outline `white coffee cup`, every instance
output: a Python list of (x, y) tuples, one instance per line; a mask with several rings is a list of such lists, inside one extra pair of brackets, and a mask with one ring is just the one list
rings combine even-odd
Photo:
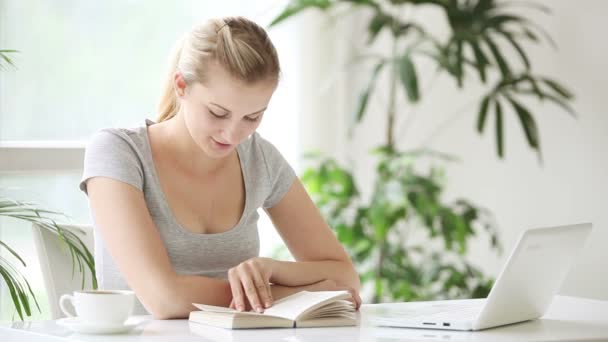
[[(75, 291), (73, 295), (65, 294), (60, 297), (59, 304), (63, 313), (70, 317), (77, 317), (85, 323), (100, 325), (106, 325), (123, 324), (131, 316), (133, 309), (135, 296), (133, 291), (123, 290), (90, 290), (86, 291)], [(65, 305), (68, 300), (76, 310), (75, 316), (68, 310)]]

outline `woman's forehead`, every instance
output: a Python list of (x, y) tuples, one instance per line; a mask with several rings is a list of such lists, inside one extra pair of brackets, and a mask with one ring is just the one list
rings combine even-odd
[(192, 94), (197, 98), (208, 104), (212, 103), (231, 111), (244, 111), (248, 113), (254, 110), (259, 110), (265, 108), (268, 104), (276, 87), (272, 82), (260, 82), (248, 84), (238, 80), (226, 78), (223, 79), (219, 78), (214, 83), (210, 80), (205, 84), (197, 83), (193, 85)]

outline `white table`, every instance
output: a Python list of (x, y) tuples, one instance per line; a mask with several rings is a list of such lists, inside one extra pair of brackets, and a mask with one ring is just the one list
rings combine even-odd
[(142, 322), (128, 334), (120, 335), (87, 335), (74, 333), (53, 321), (16, 322), (0, 324), (0, 341), (103, 341), (131, 342), (136, 341), (282, 341), (290, 342), (321, 341), (339, 342), (344, 341), (396, 341), (400, 340), (477, 341), (608, 341), (608, 302), (574, 297), (557, 296), (546, 314), (542, 319), (476, 332), (467, 332), (436, 330), (375, 327), (366, 322), (371, 314), (369, 310), (374, 305), (364, 305), (359, 315), (359, 325), (354, 327), (239, 330), (229, 330), (207, 326), (182, 320), (152, 320), (149, 315), (131, 318)]

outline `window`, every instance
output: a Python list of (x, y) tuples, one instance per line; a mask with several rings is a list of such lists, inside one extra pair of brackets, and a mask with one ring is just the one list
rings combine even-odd
[[(230, 15), (243, 15), (264, 26), (284, 7), (286, 1), (243, 1), (227, 0), (220, 3), (194, 0), (174, 2), (133, 0), (83, 1), (60, 0), (47, 2), (32, 0), (9, 1), (0, 0), (0, 48), (21, 51), (12, 55), (16, 68), (8, 67), (0, 71), (0, 192), (12, 198), (36, 202), (69, 215), (75, 223), (90, 222), (87, 199), (78, 189), (86, 138), (102, 127), (130, 127), (144, 124), (144, 118), (155, 119), (155, 109), (166, 69), (167, 57), (175, 40), (193, 25), (208, 18)], [(297, 170), (298, 166), (297, 123), (295, 105), (298, 92), (298, 23), (288, 23), (268, 31), (278, 51), (283, 71), (281, 84), (274, 95), (259, 132), (274, 143)], [(0, 237), (18, 251), (28, 263), (28, 267), (23, 270), (39, 300), (44, 313), (34, 315), (32, 319), (48, 318), (46, 299), (28, 224), (4, 219), (0, 223)], [(262, 255), (269, 255), (280, 239), (261, 211), (260, 232)], [(3, 283), (0, 289), (0, 321), (16, 317), (8, 291)]]

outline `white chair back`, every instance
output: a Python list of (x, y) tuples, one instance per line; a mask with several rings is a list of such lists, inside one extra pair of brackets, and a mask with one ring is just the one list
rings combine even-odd
[[(59, 236), (55, 233), (39, 226), (35, 222), (32, 227), (33, 236), (43, 277), (44, 284), (48, 297), (51, 319), (58, 319), (66, 316), (60, 310), (58, 301), (61, 295), (82, 289), (82, 274), (76, 265), (73, 271), (71, 254), (64, 242), (60, 240)], [(84, 231), (85, 234), (76, 233), (94, 256), (94, 247), (93, 228), (88, 225), (61, 225), (62, 228), (73, 231), (79, 230)], [(92, 289), (92, 282), (90, 272), (85, 265), (85, 280), (84, 289)]]

